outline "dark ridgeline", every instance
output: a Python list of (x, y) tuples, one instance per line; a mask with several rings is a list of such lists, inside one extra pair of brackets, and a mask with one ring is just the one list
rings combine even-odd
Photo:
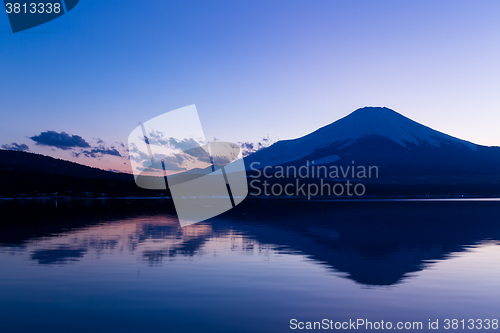
[(57, 193), (59, 195), (79, 196), (83, 195), (98, 196), (105, 194), (109, 196), (130, 196), (134, 195), (141, 196), (169, 195), (168, 191), (158, 191), (144, 190), (136, 186), (133, 175), (124, 173), (116, 173), (82, 165), (72, 162), (32, 153), (8, 150), (0, 150), (0, 196), (9, 197), (18, 197), (24, 194), (30, 196), (43, 194), (48, 195)]

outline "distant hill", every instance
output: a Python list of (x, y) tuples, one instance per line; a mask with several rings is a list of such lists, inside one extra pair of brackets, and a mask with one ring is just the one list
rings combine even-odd
[(58, 159), (43, 155), (25, 152), (5, 150), (0, 150), (0, 196), (10, 197), (24, 194), (29, 195), (38, 195), (54, 193), (70, 195), (79, 195), (83, 192), (91, 192), (97, 196), (104, 194), (112, 196), (145, 195), (154, 195), (160, 193), (140, 189), (136, 185), (132, 175), (123, 173), (116, 173), (82, 165), (77, 163)]
[(74, 162), (53, 158), (39, 154), (19, 151), (7, 150), (0, 150), (0, 171), (12, 171), (60, 175), (84, 178), (124, 180), (131, 180), (131, 175), (123, 173), (116, 173), (92, 167), (85, 166)]

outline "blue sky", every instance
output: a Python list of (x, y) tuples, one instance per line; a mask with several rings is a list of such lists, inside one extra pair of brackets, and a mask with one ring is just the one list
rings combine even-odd
[(116, 1), (82, 0), (75, 9), (58, 19), (28, 31), (12, 34), (6, 14), (0, 15), (0, 98), (1, 102), (0, 145), (14, 143), (29, 145), (30, 150), (105, 168), (125, 168), (125, 162), (111, 155), (95, 158), (83, 155), (74, 156), (66, 149), (37, 146), (31, 138), (47, 131), (64, 132), (84, 139), (93, 147), (110, 148), (126, 142), (128, 135), (138, 124), (165, 112), (196, 103), (206, 137), (230, 141), (256, 141), (269, 134), (276, 140), (299, 137), (336, 120), (362, 106), (387, 106), (421, 123), (451, 135), (483, 145), (500, 145), (500, 36), (500, 1), (354, 1), (263, 1), (253, 0), (174, 1), (168, 0), (140, 1), (124, 0)]

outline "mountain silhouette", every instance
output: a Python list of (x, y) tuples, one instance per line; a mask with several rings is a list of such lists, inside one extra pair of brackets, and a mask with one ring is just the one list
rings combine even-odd
[(351, 165), (378, 166), (380, 179), (385, 181), (419, 183), (426, 179), (430, 182), (465, 183), (489, 183), (500, 181), (500, 147), (486, 147), (453, 137), (418, 123), (388, 108), (382, 107), (364, 107), (353, 112), (349, 115), (300, 138), (280, 141), (245, 158), (247, 170), (251, 170), (254, 162), (253, 169), (261, 169), (267, 166), (301, 166), (307, 163), (317, 165), (327, 165), (347, 166)]
[[(38, 154), (11, 150), (0, 150), (0, 196), (15, 197), (22, 195), (40, 195), (52, 193), (71, 195), (83, 192), (92, 192), (99, 196), (103, 194), (115, 196), (143, 195), (152, 195), (154, 192), (141, 189), (137, 187), (131, 174), (112, 172)], [(165, 195), (169, 193), (163, 191)]]
[(122, 173), (116, 173), (92, 167), (90, 167), (73, 162), (33, 153), (10, 150), (0, 150), (0, 171), (7, 171), (30, 172), (71, 176), (83, 178), (107, 179), (124, 180), (131, 179), (131, 175)]

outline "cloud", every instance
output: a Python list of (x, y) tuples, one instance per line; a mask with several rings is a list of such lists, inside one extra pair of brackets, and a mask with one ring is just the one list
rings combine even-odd
[(74, 148), (91, 148), (90, 144), (84, 140), (81, 136), (75, 135), (70, 135), (65, 132), (58, 133), (54, 131), (48, 131), (42, 132), (36, 136), (30, 137), (31, 140), (35, 141), (37, 145), (42, 145), (55, 147), (61, 149), (66, 150)]
[(122, 155), (113, 147), (109, 148), (101, 147), (96, 147), (90, 150), (85, 150), (80, 153), (83, 154), (87, 157), (90, 157), (95, 158), (100, 157), (103, 155), (108, 155), (121, 157)]
[(198, 141), (192, 138), (185, 138), (181, 140), (177, 139), (173, 137), (165, 137), (163, 133), (159, 131), (151, 131), (148, 136), (149, 142), (150, 144), (154, 145), (167, 146), (173, 149), (184, 151), (188, 150), (194, 147), (197, 147), (205, 143), (200, 140)]
[(195, 158), (199, 161), (208, 163), (212, 162), (210, 160), (210, 156), (208, 152), (209, 151), (207, 151), (201, 147), (197, 147), (185, 151), (184, 153), (185, 153)]
[(178, 155), (174, 155), (172, 156), (168, 156), (162, 159), (164, 163), (165, 167), (166, 170), (171, 171), (177, 171), (186, 170), (186, 168), (182, 167), (182, 164), (184, 159), (182, 156)]
[(21, 151), (25, 151), (29, 150), (29, 148), (26, 144), (22, 144), (12, 143), (10, 144), (5, 144), (1, 146), (2, 149), (11, 150)]
[(242, 151), (242, 156), (245, 157), (250, 155), (260, 150), (268, 147), (272, 145), (275, 141), (269, 137), (269, 134), (267, 137), (263, 137), (260, 141), (255, 143), (253, 142), (238, 142), (241, 147)]

